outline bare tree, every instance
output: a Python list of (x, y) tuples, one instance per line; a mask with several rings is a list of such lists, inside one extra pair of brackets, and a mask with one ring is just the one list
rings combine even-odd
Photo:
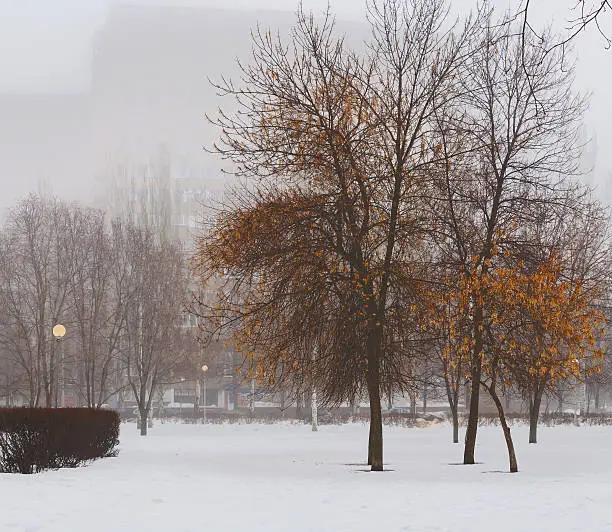
[(179, 338), (184, 320), (182, 309), (187, 287), (186, 270), (180, 246), (159, 237), (149, 230), (128, 224), (122, 228), (122, 254), (127, 261), (130, 282), (124, 303), (126, 307), (126, 323), (123, 354), (129, 384), (134, 394), (139, 409), (142, 435), (147, 435), (147, 423), (153, 399), (160, 385), (169, 379), (173, 371), (186, 355), (180, 348)]
[(3, 236), (4, 251), (1, 268), (2, 282), (2, 299), (4, 306), (4, 326), (1, 331), (3, 343), (7, 352), (20, 367), (27, 383), (30, 404), (52, 406), (57, 404), (59, 379), (62, 362), (51, 333), (53, 326), (66, 318), (69, 305), (70, 275), (69, 254), (64, 240), (69, 222), (68, 207), (55, 199), (44, 199), (31, 195), (10, 212)]
[(78, 347), (74, 360), (81, 387), (82, 398), (89, 407), (99, 407), (124, 387), (120, 374), (122, 369), (119, 359), (121, 340), (125, 325), (127, 290), (129, 286), (128, 265), (122, 252), (120, 236), (121, 222), (112, 222), (110, 232), (103, 212), (75, 207), (71, 209), (70, 229), (65, 239), (71, 254), (70, 267), (71, 289), (71, 335), (76, 339)]
[(606, 29), (603, 21), (605, 17), (609, 16), (612, 9), (612, 3), (608, 0), (577, 0), (568, 14), (566, 35), (552, 42), (532, 26), (530, 14), (535, 0), (524, 0), (515, 18), (521, 18), (521, 36), (524, 47), (526, 42), (538, 42), (546, 54), (555, 52), (559, 48), (564, 55), (566, 47), (582, 33), (591, 27), (595, 27), (603, 39), (606, 50), (612, 46), (612, 40)]

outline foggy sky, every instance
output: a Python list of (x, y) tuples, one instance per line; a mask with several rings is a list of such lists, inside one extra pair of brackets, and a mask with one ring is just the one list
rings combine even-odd
[[(96, 31), (103, 26), (109, 9), (114, 4), (113, 0), (0, 0), (0, 93), (19, 93), (42, 94), (87, 92), (90, 87), (92, 43)], [(604, 197), (612, 199), (612, 99), (609, 95), (612, 84), (612, 51), (604, 50), (604, 41), (592, 30), (577, 40), (577, 89), (592, 93), (591, 106), (585, 120), (587, 135), (596, 139), (597, 155), (596, 179)], [(294, 11), (298, 2), (293, 0), (137, 0), (129, 3), (147, 5), (179, 5), (243, 9), (268, 9)], [(534, 21), (539, 24), (556, 15), (556, 27), (563, 28), (563, 18), (567, 13), (563, 6), (572, 4), (572, 0), (534, 0)], [(332, 10), (341, 18), (349, 20), (363, 20), (365, 11), (363, 0), (330, 0)], [(304, 8), (322, 12), (327, 5), (328, 0), (304, 0)], [(474, 0), (452, 0), (453, 10), (460, 11), (470, 9), (474, 4)], [(0, 175), (3, 190), (10, 195), (11, 179), (10, 175)], [(500, 0), (493, 3), (500, 6), (516, 6), (519, 0)], [(612, 35), (612, 19), (605, 22)], [(202, 73), (216, 77), (222, 73)]]
[[(76, 92), (87, 87), (89, 80), (90, 43), (96, 29), (102, 26), (109, 8), (113, 5), (121, 3), (110, 0), (0, 0), (0, 73), (0, 91), (29, 92), (49, 91), (54, 92)], [(234, 9), (269, 9), (294, 11), (298, 1), (287, 0), (132, 0), (124, 3), (138, 5), (201, 6)], [(362, 19), (363, 6), (359, 0), (332, 0), (333, 10), (344, 18)], [(305, 0), (304, 5), (307, 9), (322, 10), (327, 6), (327, 0)]]

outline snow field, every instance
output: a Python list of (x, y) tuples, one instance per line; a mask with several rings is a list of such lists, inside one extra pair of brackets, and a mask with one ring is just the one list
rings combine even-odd
[(429, 428), (385, 427), (385, 463), (390, 470), (379, 474), (364, 471), (368, 430), (366, 425), (321, 426), (318, 433), (312, 433), (309, 426), (293, 424), (263, 425), (189, 425), (157, 423), (146, 438), (138, 436), (135, 424), (122, 424), (120, 456), (98, 461), (84, 468), (53, 471), (31, 476), (7, 475), (0, 476), (0, 530), (25, 532), (196, 531), (300, 532), (311, 531), (355, 532), (436, 531), (612, 531), (612, 427), (540, 427), (540, 444), (527, 444), (527, 426), (513, 427), (520, 473), (509, 474), (503, 435), (499, 427), (480, 427), (476, 466), (453, 465), (461, 462), (463, 446), (450, 444), (451, 428), (446, 424)]

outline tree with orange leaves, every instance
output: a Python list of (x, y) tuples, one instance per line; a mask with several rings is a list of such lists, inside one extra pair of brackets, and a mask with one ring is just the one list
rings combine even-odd
[[(609, 292), (612, 271), (610, 253), (609, 212), (590, 197), (590, 190), (577, 188), (551, 206), (539, 206), (516, 252), (523, 264), (523, 270), (533, 276), (532, 283), (526, 285), (526, 297), (531, 293), (543, 292), (544, 301), (540, 304), (542, 317), (532, 311), (534, 307), (523, 302), (525, 308), (524, 315), (529, 317), (527, 324), (515, 333), (521, 336), (522, 344), (532, 348), (523, 354), (529, 362), (517, 367), (512, 381), (529, 403), (530, 428), (529, 443), (536, 443), (539, 412), (543, 394), (557, 389), (559, 384), (583, 381), (601, 368), (599, 356), (585, 357), (580, 348), (581, 334), (586, 335), (591, 354), (595, 355), (594, 340), (598, 344), (602, 333), (595, 324), (603, 318), (602, 310)], [(550, 355), (573, 367), (576, 359), (580, 362), (581, 373), (558, 371), (546, 360)], [(570, 328), (557, 330), (556, 334), (544, 334), (546, 329), (554, 326), (554, 319), (563, 321), (564, 312)], [(568, 302), (569, 307), (553, 306), (559, 300)]]
[[(487, 343), (487, 321), (494, 311), (486, 306), (491, 302), (484, 291), (489, 278), (495, 279), (497, 267), (517, 267), (525, 231), (529, 230), (537, 206), (553, 209), (572, 186), (572, 180), (578, 173), (582, 145), (579, 141), (579, 132), (586, 101), (572, 90), (572, 71), (563, 69), (556, 54), (544, 55), (540, 43), (530, 42), (522, 43), (516, 27), (491, 13), (485, 25), (482, 45), (470, 59), (468, 66), (470, 75), (462, 79), (465, 97), (461, 105), (445, 105), (437, 113), (441, 160), (434, 170), (434, 192), (432, 198), (435, 227), (435, 246), (439, 261), (452, 278), (455, 292), (466, 300), (460, 303), (469, 319), (469, 356), (466, 362), (470, 384), (469, 412), (464, 449), (464, 464), (474, 464), (478, 426), (481, 384)], [(505, 263), (495, 253), (508, 257)]]
[(596, 371), (601, 352), (595, 348), (595, 341), (603, 325), (603, 316), (594, 306), (593, 294), (583, 289), (582, 282), (562, 280), (562, 267), (558, 258), (554, 257), (528, 270), (523, 263), (505, 265), (507, 258), (495, 255), (494, 263), (485, 277), (476, 271), (458, 281), (456, 290), (449, 291), (442, 299), (447, 305), (433, 322), (434, 327), (448, 332), (448, 342), (443, 357), (455, 366), (470, 361), (474, 340), (470, 328), (462, 322), (472, 306), (478, 304), (487, 309), (482, 321), (483, 348), (481, 354), (481, 370), (479, 385), (486, 390), (497, 408), (508, 449), (511, 472), (519, 471), (510, 430), (505, 417), (504, 407), (498, 395), (500, 383), (534, 393), (535, 400), (541, 400), (541, 395), (548, 386), (560, 381), (581, 379), (581, 361), (591, 361), (591, 371)]
[(604, 322), (602, 314), (593, 306), (595, 302), (579, 281), (568, 281), (561, 278), (562, 267), (558, 258), (553, 256), (550, 260), (538, 265), (533, 271), (525, 270), (523, 264), (510, 268), (497, 268), (494, 277), (490, 278), (485, 289), (493, 311), (486, 323), (487, 355), (484, 359), (484, 374), (488, 377), (481, 381), (496, 405), (503, 425), (510, 455), (511, 471), (517, 469), (509, 429), (505, 423), (502, 404), (497, 395), (495, 386), (503, 379), (530, 394), (532, 405), (530, 435), (534, 440), (541, 397), (548, 385), (561, 381), (577, 380), (582, 378), (581, 365), (586, 361), (591, 361), (591, 370), (595, 372), (602, 353), (594, 346)]
[[(323, 402), (350, 401), (363, 390), (368, 394), (370, 406), (369, 463), (373, 471), (383, 470), (382, 391), (402, 391), (409, 385), (414, 325), (412, 307), (421, 300), (426, 254), (425, 236), (431, 229), (425, 196), (429, 193), (430, 167), (441, 156), (434, 130), (436, 107), (459, 96), (457, 84), (480, 27), (473, 18), (447, 32), (445, 0), (420, 0), (416, 2), (381, 0), (369, 4), (372, 37), (368, 54), (360, 55), (347, 50), (342, 38), (336, 38), (330, 16), (320, 25), (300, 12), (290, 46), (259, 30), (254, 36), (252, 64), (243, 66), (243, 87), (227, 82), (217, 88), (236, 100), (240, 111), (236, 115), (221, 114), (217, 122), (223, 133), (215, 151), (234, 162), (235, 174), (249, 178), (249, 186), (220, 217), (218, 228), (200, 241), (194, 264), (198, 275), (205, 281), (230, 273), (219, 295), (219, 305), (204, 312), (217, 329), (236, 325), (236, 343), (243, 348), (260, 353), (264, 373), (277, 376), (284, 367), (296, 387), (306, 390), (314, 383)], [(317, 346), (315, 364), (311, 352)]]

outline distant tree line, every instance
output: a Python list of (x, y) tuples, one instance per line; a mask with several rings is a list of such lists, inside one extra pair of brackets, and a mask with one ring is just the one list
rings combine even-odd
[[(139, 226), (127, 220), (108, 220), (103, 212), (52, 198), (31, 195), (10, 211), (0, 235), (0, 391), (8, 405), (19, 396), (30, 406), (63, 406), (67, 390), (74, 394), (74, 405), (98, 408), (130, 389), (137, 402), (144, 432), (153, 400), (164, 383), (172, 380), (175, 370), (185, 364), (192, 342), (184, 327), (185, 317), (183, 306), (188, 284), (188, 269), (181, 246), (148, 227)], [(55, 339), (52, 332), (56, 324), (64, 325), (66, 332), (65, 338)]]

